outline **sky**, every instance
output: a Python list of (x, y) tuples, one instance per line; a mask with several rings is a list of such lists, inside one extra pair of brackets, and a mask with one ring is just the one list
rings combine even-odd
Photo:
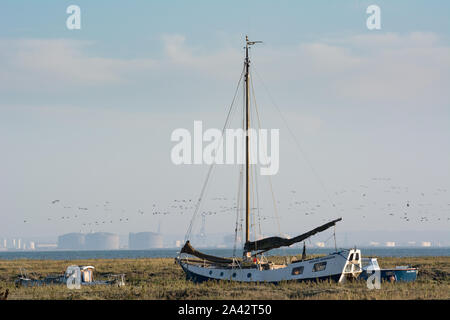
[[(0, 237), (57, 235), (69, 232), (103, 231), (121, 233), (161, 230), (166, 233), (185, 233), (193, 213), (192, 207), (164, 215), (179, 200), (198, 199), (208, 169), (206, 165), (174, 165), (169, 157), (172, 149), (171, 133), (178, 128), (193, 130), (194, 120), (202, 120), (205, 127), (221, 128), (242, 70), (244, 38), (264, 41), (251, 49), (252, 75), (263, 128), (280, 128), (280, 170), (271, 180), (276, 201), (274, 210), (270, 186), (260, 177), (261, 222), (265, 236), (281, 232), (292, 234), (301, 233), (325, 221), (343, 216), (337, 231), (444, 231), (450, 229), (450, 26), (448, 1), (130, 1), (6, 1), (0, 3), (0, 216)], [(234, 231), (236, 217), (233, 212), (219, 213), (237, 194), (238, 166), (220, 166), (213, 175), (202, 211), (215, 213), (206, 217), (207, 233)], [(381, 10), (381, 30), (369, 30), (366, 25), (368, 5), (377, 4)], [(74, 4), (81, 8), (81, 30), (68, 30), (66, 7)], [(196, 219), (198, 231), (202, 219)]]

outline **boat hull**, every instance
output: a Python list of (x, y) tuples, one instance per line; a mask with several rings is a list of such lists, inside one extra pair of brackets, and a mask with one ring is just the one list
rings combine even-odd
[[(349, 260), (349, 256), (361, 256), (359, 250), (351, 250), (333, 253), (327, 256), (308, 260), (297, 261), (283, 267), (271, 269), (265, 269), (258, 265), (251, 268), (228, 267), (206, 266), (198, 265), (182, 259), (177, 260), (183, 270), (186, 274), (186, 279), (195, 282), (202, 282), (212, 280), (219, 280), (243, 282), (255, 282), (278, 283), (282, 281), (293, 281), (297, 282), (308, 281), (324, 281), (329, 280), (337, 282), (341, 282), (345, 281), (347, 277), (355, 278), (360, 274), (361, 270), (360, 260)], [(358, 255), (352, 255), (358, 251)]]

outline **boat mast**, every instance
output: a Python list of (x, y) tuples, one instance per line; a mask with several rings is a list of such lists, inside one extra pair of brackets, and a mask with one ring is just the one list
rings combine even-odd
[(246, 223), (245, 242), (249, 242), (249, 139), (248, 132), (250, 120), (249, 117), (249, 65), (250, 63), (248, 55), (248, 51), (249, 45), (248, 36), (246, 36), (246, 43), (245, 74), (245, 83), (246, 101), (245, 105), (246, 111), (246, 126), (245, 130), (246, 134), (246, 189)]
[(246, 99), (245, 106), (246, 119), (245, 123), (246, 141), (245, 146), (246, 144), (246, 222), (245, 243), (249, 242), (249, 233), (250, 221), (249, 217), (250, 209), (250, 191), (249, 172), (250, 174), (249, 165), (250, 161), (249, 156), (250, 158), (249, 147), (249, 130), (250, 126), (249, 107), (249, 72), (250, 62), (248, 54), (249, 46), (253, 45), (256, 43), (261, 43), (261, 41), (249, 41), (246, 35), (246, 44), (245, 51), (246, 49), (245, 68), (245, 95)]

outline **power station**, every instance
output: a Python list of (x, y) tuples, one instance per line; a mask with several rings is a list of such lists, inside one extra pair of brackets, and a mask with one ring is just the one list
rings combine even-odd
[(119, 237), (117, 234), (102, 232), (95, 233), (90, 233), (86, 234), (86, 238), (85, 243), (86, 249), (91, 250), (114, 250), (119, 249)]
[(75, 250), (114, 250), (119, 249), (119, 237), (117, 234), (102, 232), (95, 233), (90, 233), (86, 234), (80, 233), (71, 233), (59, 236), (58, 239), (58, 249)]
[[(57, 248), (63, 250), (115, 250), (120, 248), (119, 235), (105, 232), (97, 232), (95, 233), (70, 233), (62, 235), (58, 237), (58, 244)], [(138, 233), (129, 233), (128, 248), (132, 250), (141, 250), (163, 248), (163, 237), (160, 233), (150, 232), (140, 232)]]
[(148, 232), (141, 232), (137, 233), (129, 233), (129, 249), (134, 250), (143, 250), (148, 249), (163, 248), (163, 238), (160, 233)]
[(65, 234), (58, 237), (58, 249), (77, 250), (86, 248), (85, 247), (85, 234), (79, 233), (68, 233), (70, 234)]

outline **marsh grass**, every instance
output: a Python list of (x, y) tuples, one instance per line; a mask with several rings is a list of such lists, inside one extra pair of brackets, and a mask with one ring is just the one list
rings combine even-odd
[[(379, 258), (380, 266), (385, 267), (391, 267), (397, 265), (413, 265), (419, 267), (419, 273), (417, 281), (410, 283), (393, 283), (383, 282), (380, 290), (368, 290), (365, 281), (358, 281), (341, 284), (325, 281), (317, 283), (305, 282), (300, 283), (292, 282), (283, 282), (277, 285), (262, 283), (257, 284), (253, 283), (247, 284), (225, 281), (213, 281), (197, 284), (185, 280), (185, 275), (179, 266), (174, 263), (174, 259), (168, 258), (120, 259), (79, 260), (69, 261), (41, 260), (0, 260), (0, 292), (8, 288), (10, 293), (8, 299), (116, 299), (197, 299), (279, 299), (283, 300), (304, 299), (336, 299), (341, 300), (364, 299), (450, 299), (450, 257), (412, 257), (410, 258)], [(126, 286), (122, 287), (101, 285), (93, 286), (84, 286), (79, 290), (71, 290), (63, 285), (52, 285), (37, 287), (15, 287), (14, 282), (20, 274), (19, 268), (25, 268), (32, 278), (40, 279), (53, 274), (62, 274), (68, 266), (73, 264), (78, 265), (95, 265), (95, 276), (97, 280), (106, 279), (109, 274), (126, 273)], [(277, 257), (271, 257), (272, 261), (283, 262), (285, 258)]]

